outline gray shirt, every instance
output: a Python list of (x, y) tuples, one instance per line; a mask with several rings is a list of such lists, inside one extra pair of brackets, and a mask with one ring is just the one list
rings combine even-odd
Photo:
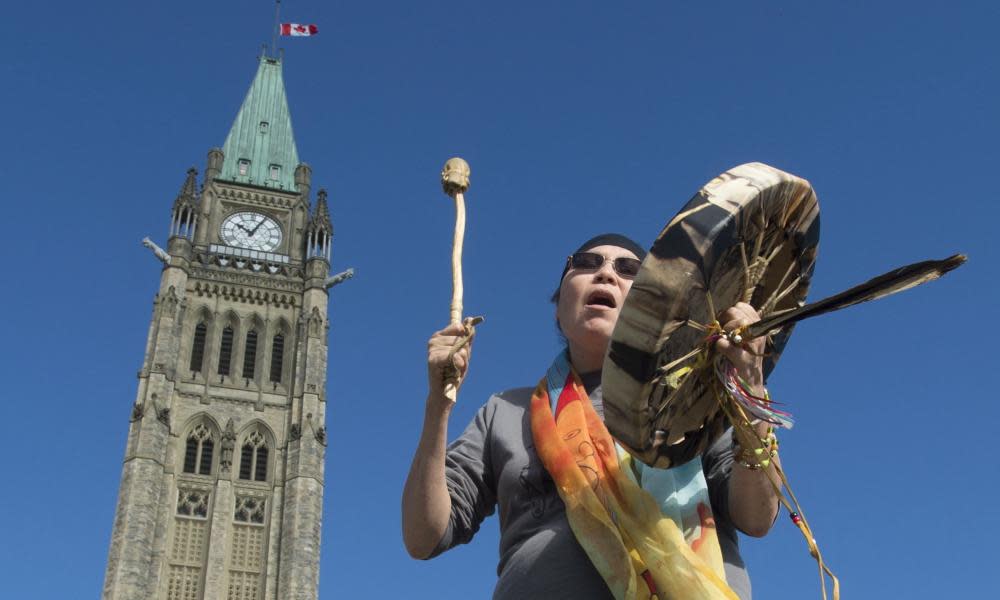
[[(462, 435), (447, 448), (446, 475), (452, 506), (448, 528), (431, 557), (471, 540), (483, 520), (499, 506), (500, 536), (498, 579), (493, 598), (499, 600), (571, 597), (581, 599), (611, 599), (611, 593), (570, 529), (563, 503), (535, 450), (530, 424), (529, 410), (532, 388), (516, 388), (493, 396), (477, 413)], [(743, 600), (751, 600), (750, 583), (738, 547), (737, 535), (728, 515), (728, 483), (733, 459), (731, 432), (727, 432), (703, 455), (702, 460), (729, 585)], [(583, 378), (597, 413), (604, 416), (598, 377)]]

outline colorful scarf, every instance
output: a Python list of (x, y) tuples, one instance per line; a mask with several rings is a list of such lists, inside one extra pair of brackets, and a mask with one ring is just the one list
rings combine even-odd
[(700, 600), (739, 599), (725, 581), (722, 558), (700, 459), (672, 469), (655, 469), (634, 461), (613, 439), (593, 407), (578, 375), (572, 369), (567, 354), (562, 352), (539, 383), (531, 399), (531, 424), (536, 450), (564, 502), (569, 523), (577, 539), (617, 599)]

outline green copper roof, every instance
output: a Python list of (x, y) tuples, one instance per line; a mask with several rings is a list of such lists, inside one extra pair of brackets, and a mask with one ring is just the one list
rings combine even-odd
[(297, 192), (293, 173), (299, 162), (284, 87), (281, 63), (279, 59), (262, 56), (254, 79), (225, 141), (223, 149), (224, 157), (220, 179)]

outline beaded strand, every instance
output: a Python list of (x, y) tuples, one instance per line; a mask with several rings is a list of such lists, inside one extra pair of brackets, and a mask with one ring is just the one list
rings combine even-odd
[[(746, 449), (737, 444), (734, 444), (734, 451), (735, 459), (739, 465), (749, 470), (756, 471), (766, 468), (771, 464), (771, 460), (777, 456), (779, 444), (773, 429), (769, 427), (767, 434), (763, 440), (763, 446), (751, 449)], [(767, 456), (762, 458), (766, 452)]]

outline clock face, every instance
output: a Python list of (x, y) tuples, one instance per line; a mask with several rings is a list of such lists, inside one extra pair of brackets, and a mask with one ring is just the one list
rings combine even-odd
[(281, 229), (276, 221), (262, 214), (254, 212), (239, 212), (231, 215), (225, 219), (221, 227), (221, 238), (228, 245), (259, 251), (270, 252), (277, 248), (283, 239)]

